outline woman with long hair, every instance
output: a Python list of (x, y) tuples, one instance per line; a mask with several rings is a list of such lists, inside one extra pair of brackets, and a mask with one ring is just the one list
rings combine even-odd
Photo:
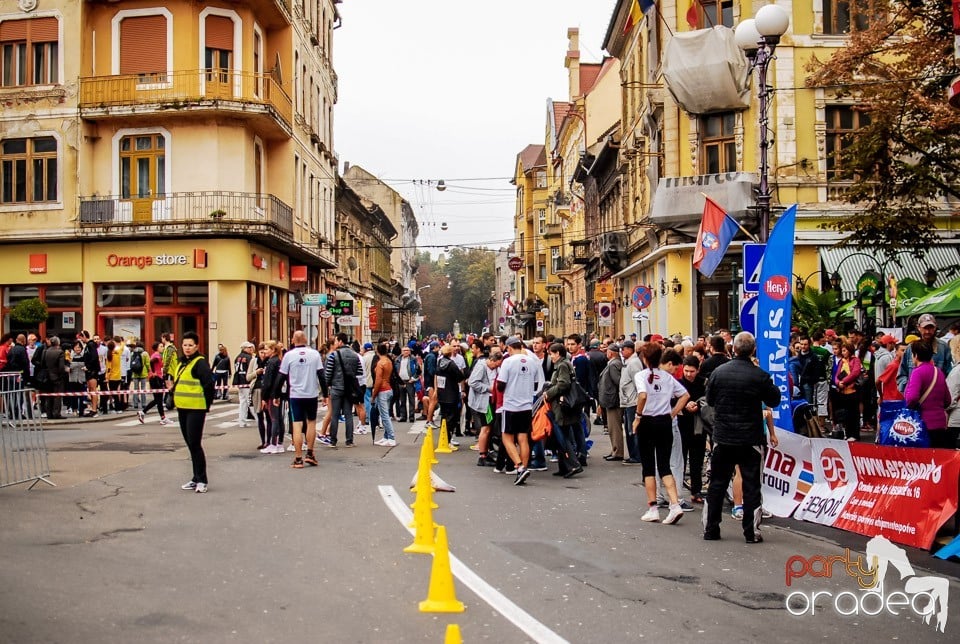
[(834, 411), (834, 425), (843, 424), (846, 440), (852, 442), (860, 441), (860, 399), (857, 381), (862, 371), (862, 367), (859, 359), (856, 355), (856, 347), (851, 343), (847, 342), (841, 344), (834, 377), (834, 383), (836, 387), (836, 393), (833, 407)]
[[(652, 342), (643, 347), (642, 356), (646, 368), (635, 375), (635, 382), (638, 395), (636, 414), (632, 429), (637, 436), (648, 506), (647, 512), (640, 519), (644, 521), (651, 522), (661, 521), (656, 499), (656, 474), (658, 470), (669, 498), (669, 512), (663, 523), (674, 524), (683, 516), (683, 510), (679, 503), (678, 484), (671, 472), (670, 460), (673, 443), (673, 419), (682, 412), (690, 396), (684, 387), (669, 373), (660, 368), (663, 350), (659, 343)], [(671, 409), (670, 402), (676, 398), (676, 402)]]
[(281, 360), (278, 354), (278, 344), (271, 340), (264, 343), (264, 354), (265, 360), (261, 382), (261, 410), (266, 416), (265, 424), (269, 427), (269, 432), (266, 437), (267, 445), (259, 451), (264, 454), (278, 454), (283, 452), (283, 429), (284, 425), (281, 421), (282, 409), (282, 398), (279, 385), (279, 369)]
[(182, 349), (174, 382), (174, 402), (177, 409), (181, 431), (186, 444), (190, 452), (193, 469), (193, 478), (180, 487), (184, 490), (205, 493), (208, 485), (205, 456), (202, 446), (202, 436), (206, 415), (213, 403), (215, 392), (212, 370), (206, 359), (199, 351), (199, 336), (194, 332), (185, 332), (182, 338)]

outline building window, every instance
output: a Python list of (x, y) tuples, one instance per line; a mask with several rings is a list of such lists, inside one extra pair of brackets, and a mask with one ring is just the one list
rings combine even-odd
[(167, 60), (167, 16), (159, 15), (125, 17), (120, 24), (120, 75), (137, 75), (140, 83), (166, 82)]
[(32, 85), (45, 85), (59, 83), (59, 47), (58, 43), (59, 31), (58, 19), (51, 17), (33, 19), (9, 20), (0, 23), (0, 84), (5, 87)]
[(541, 281), (545, 281), (547, 278), (547, 258), (546, 254), (538, 254), (538, 279)]
[(700, 156), (702, 160), (702, 174), (716, 174), (736, 171), (736, 146), (734, 136), (735, 113), (729, 112), (701, 117), (700, 127), (701, 137), (701, 143)]
[(38, 298), (48, 306), (47, 321), (30, 330), (36, 330), (43, 337), (56, 335), (64, 341), (65, 349), (73, 343), (69, 340), (76, 335), (82, 322), (82, 286), (78, 284), (51, 284), (36, 286), (11, 286), (3, 289), (2, 305), (0, 311), (2, 318), (2, 329), (4, 333), (26, 329), (10, 319), (10, 310), (23, 299)]
[(538, 209), (536, 212), (537, 216), (538, 228), (538, 234), (543, 236), (546, 232), (546, 228), (547, 224), (546, 219), (546, 209)]
[(733, 0), (700, 0), (700, 5), (702, 14), (702, 19), (700, 22), (700, 28), (708, 28), (721, 25), (730, 28), (734, 28), (734, 19)]
[(9, 139), (0, 143), (0, 202), (7, 204), (56, 202), (58, 195), (57, 141), (52, 137)]
[(880, 15), (880, 10), (877, 6), (876, 0), (823, 0), (823, 29), (825, 34), (846, 34), (852, 31), (863, 31), (867, 29), (872, 21)]
[(539, 189), (546, 188), (547, 184), (546, 171), (544, 170), (538, 170), (535, 174), (535, 187)]
[(552, 247), (551, 250), (551, 271), (555, 274), (562, 270), (561, 257), (560, 251), (559, 247)]
[(123, 199), (156, 197), (165, 194), (165, 138), (161, 133), (123, 137), (120, 142), (120, 195)]
[(844, 152), (850, 145), (855, 132), (870, 124), (870, 118), (868, 113), (857, 110), (852, 106), (828, 106), (825, 111), (826, 117), (826, 176), (828, 181), (834, 181), (842, 179), (852, 179), (852, 177), (844, 175)]

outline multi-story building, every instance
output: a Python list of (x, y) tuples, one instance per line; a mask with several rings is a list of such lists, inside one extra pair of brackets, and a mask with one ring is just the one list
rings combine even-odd
[[(631, 0), (618, 0), (602, 46), (621, 61), (622, 103), (619, 158), (624, 168), (622, 218), (630, 264), (615, 274), (621, 304), (629, 305), (629, 295), (636, 286), (649, 286), (654, 295), (642, 332), (697, 334), (738, 326), (743, 281), (741, 251), (746, 235), (739, 234), (711, 279), (692, 268), (693, 247), (707, 195), (724, 208), (752, 234), (759, 230), (755, 196), (759, 155), (757, 97), (750, 89), (749, 63), (734, 45), (732, 28), (766, 3), (665, 0), (631, 29), (626, 29)], [(771, 117), (770, 177), (775, 214), (793, 203), (799, 204), (794, 263), (796, 283), (828, 288), (828, 277), (836, 273), (846, 297), (855, 297), (855, 285), (865, 271), (892, 267), (897, 276), (941, 284), (948, 278), (942, 269), (957, 265), (958, 254), (943, 218), (944, 244), (929, 249), (922, 263), (903, 253), (894, 260), (835, 246), (841, 237), (828, 226), (852, 207), (842, 201), (846, 185), (837, 179), (844, 146), (870, 116), (858, 105), (855, 93), (841, 89), (805, 88), (806, 69), (815, 56), (823, 61), (845, 43), (849, 30), (869, 17), (845, 12), (846, 2), (818, 0), (811, 4), (779, 2), (790, 14), (790, 26), (777, 47), (768, 82), (775, 89)], [(635, 328), (630, 306), (622, 306), (619, 324), (625, 329)]]
[(373, 305), (379, 307), (384, 324), (398, 337), (409, 337), (417, 332), (416, 314), (421, 305), (417, 295), (415, 276), (419, 267), (416, 252), (416, 240), (419, 234), (419, 227), (411, 205), (394, 189), (360, 166), (345, 164), (343, 175), (346, 184), (355, 192), (382, 208), (399, 237), (392, 246), (390, 261), (392, 277), (392, 290), (390, 295), (383, 294)]
[[(530, 144), (517, 154), (512, 182), (516, 186), (515, 236), (514, 247), (519, 267), (514, 272), (514, 287), (500, 294), (501, 299), (508, 299), (515, 304), (510, 321), (511, 327), (530, 336), (536, 329), (537, 313), (541, 313), (546, 301), (549, 276), (547, 258), (550, 251), (545, 244), (551, 224), (548, 220), (547, 198), (548, 194), (546, 158), (543, 144)], [(507, 270), (513, 270), (507, 265)]]
[(336, 159), (333, 153), (332, 109), (338, 92), (331, 60), (334, 25), (339, 19), (334, 0), (253, 0), (243, 3), (201, 2), (182, 0), (105, 2), (62, 0), (40, 4), (5, 2), (0, 10), (0, 47), (3, 51), (0, 92), (5, 108), (0, 123), (0, 242), (4, 247), (0, 265), (4, 330), (18, 328), (8, 312), (21, 299), (39, 296), (51, 313), (40, 332), (72, 336), (81, 329), (151, 342), (163, 332), (199, 331), (203, 347), (222, 343), (235, 348), (242, 340), (287, 339), (300, 324), (300, 294), (325, 291), (324, 271), (333, 267)]

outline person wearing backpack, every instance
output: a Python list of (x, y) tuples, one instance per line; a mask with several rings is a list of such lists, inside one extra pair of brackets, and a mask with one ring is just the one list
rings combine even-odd
[(131, 388), (134, 393), (132, 399), (134, 409), (139, 410), (146, 406), (147, 402), (146, 394), (136, 392), (141, 392), (147, 389), (147, 384), (150, 373), (149, 359), (145, 357), (145, 351), (142, 343), (137, 343), (131, 352), (130, 361), (130, 370)]

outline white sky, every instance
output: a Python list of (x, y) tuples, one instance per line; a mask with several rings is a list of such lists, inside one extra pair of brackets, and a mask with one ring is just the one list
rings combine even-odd
[[(513, 239), (514, 190), (509, 182), (517, 154), (529, 143), (544, 143), (547, 98), (566, 101), (568, 92), (565, 64), (567, 27), (580, 27), (581, 62), (599, 62), (609, 18), (615, 6), (614, 0), (489, 0), (481, 3), (458, 0), (345, 0), (339, 7), (344, 25), (334, 32), (334, 66), (339, 78), (339, 98), (334, 117), (335, 148), (342, 162), (361, 166), (392, 185), (412, 203), (420, 226), (418, 245), (482, 245), (497, 249)], [(449, 188), (441, 194), (433, 186), (442, 178)], [(435, 256), (442, 248), (429, 249)]]

